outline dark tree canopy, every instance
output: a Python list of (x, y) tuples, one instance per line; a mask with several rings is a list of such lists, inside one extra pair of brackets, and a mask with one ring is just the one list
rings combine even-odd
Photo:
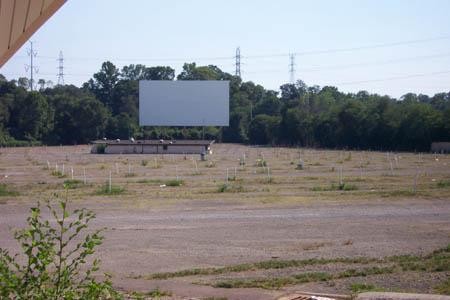
[[(213, 65), (199, 66), (194, 63), (185, 63), (180, 73), (175, 77), (175, 70), (169, 66), (147, 66), (140, 64), (124, 66), (120, 70), (110, 61), (103, 63), (97, 73), (80, 88), (70, 85), (56, 86), (42, 78), (37, 81), (38, 92), (29, 92), (30, 82), (25, 77), (9, 81), (0, 74), (0, 145), (15, 145), (27, 143), (66, 144), (86, 143), (97, 138), (134, 138), (195, 139), (204, 138), (227, 142), (292, 145), (315, 147), (427, 151), (432, 141), (450, 141), (450, 92), (443, 92), (430, 96), (421, 94), (407, 93), (398, 100), (393, 98), (363, 91), (354, 94), (341, 92), (334, 86), (308, 86), (300, 80), (293, 84), (282, 84), (279, 92), (267, 89), (250, 81), (245, 82)], [(138, 127), (138, 80), (175, 80), (230, 80), (230, 122), (228, 127), (185, 128), (179, 127)]]

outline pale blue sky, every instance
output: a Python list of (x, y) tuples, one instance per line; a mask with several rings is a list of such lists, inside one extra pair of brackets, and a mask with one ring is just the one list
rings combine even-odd
[[(65, 82), (80, 85), (91, 77), (105, 60), (110, 60), (119, 67), (132, 63), (141, 63), (148, 66), (159, 65), (170, 65), (179, 73), (184, 62), (196, 62), (201, 65), (213, 64), (228, 72), (233, 73), (235, 48), (240, 45), (242, 57), (242, 77), (269, 88), (277, 90), (281, 84), (289, 82), (289, 52), (296, 52), (296, 78), (305, 81), (309, 85), (333, 85), (344, 91), (355, 92), (362, 90), (399, 97), (407, 92), (433, 94), (437, 92), (450, 91), (450, 1), (446, 0), (345, 0), (276, 1), (250, 0), (245, 1), (169, 0), (164, 1), (142, 0), (127, 1), (109, 0), (69, 0), (32, 38), (38, 55), (35, 61), (40, 70), (36, 77), (57, 82), (57, 58), (60, 50), (64, 52)], [(10, 79), (26, 75), (24, 64), (28, 63), (26, 51), (29, 46), (25, 44), (0, 71)], [(355, 48), (400, 43), (395, 46), (376, 47), (339, 52), (317, 53), (323, 50)]]

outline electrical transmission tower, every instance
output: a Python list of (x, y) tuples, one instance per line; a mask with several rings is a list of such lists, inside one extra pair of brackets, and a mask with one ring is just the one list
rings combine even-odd
[(290, 83), (294, 84), (295, 82), (295, 54), (290, 54), (289, 56), (290, 62), (289, 67), (290, 79)]
[(64, 65), (63, 67), (64, 60), (62, 51), (60, 51), (58, 60), (59, 64), (58, 69), (58, 85), (64, 85)]
[(33, 43), (34, 42), (30, 41), (30, 47), (27, 51), (27, 53), (30, 58), (30, 63), (29, 65), (25, 65), (25, 69), (26, 71), (30, 70), (30, 80), (29, 82), (30, 90), (33, 91), (34, 84), (34, 80), (33, 78), (34, 72), (38, 73), (38, 69), (37, 67), (33, 65), (33, 58), (36, 57), (37, 54), (38, 53), (33, 50)]
[(235, 75), (239, 77), (241, 77), (241, 60), (240, 47), (238, 47), (236, 48), (235, 63)]

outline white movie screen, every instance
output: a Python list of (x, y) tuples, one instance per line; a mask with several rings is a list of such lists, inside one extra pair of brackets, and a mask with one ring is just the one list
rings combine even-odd
[(229, 81), (159, 81), (143, 80), (139, 82), (139, 122), (140, 126), (229, 126)]

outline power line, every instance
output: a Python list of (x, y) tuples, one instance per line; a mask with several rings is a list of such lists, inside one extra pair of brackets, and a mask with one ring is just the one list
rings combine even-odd
[[(431, 38), (401, 41), (397, 42), (375, 44), (369, 45), (344, 48), (335, 48), (319, 50), (315, 50), (299, 51), (291, 53), (277, 53), (258, 55), (250, 55), (244, 57), (247, 59), (267, 58), (276, 57), (288, 57), (292, 54), (300, 56), (328, 54), (334, 53), (358, 51), (382, 48), (396, 47), (398, 46), (423, 43), (434, 41), (450, 39), (450, 35), (446, 36), (443, 36)], [(236, 59), (236, 55), (234, 56), (199, 57), (187, 57), (183, 58), (179, 57), (157, 58), (145, 58), (97, 57), (65, 57), (69, 60), (103, 60), (134, 62), (184, 62), (202, 60), (229, 60)], [(54, 56), (37, 56), (42, 59), (54, 59)]]
[(437, 75), (450, 74), (450, 70), (445, 70), (447, 71), (440, 71), (428, 73), (414, 74), (402, 76), (397, 76), (378, 79), (371, 79), (367, 80), (353, 81), (337, 83), (334, 85), (348, 85), (365, 83), (378, 82), (389, 81), (394, 80), (407, 79), (421, 77), (433, 76)]
[[(333, 53), (346, 52), (366, 50), (372, 49), (392, 47), (413, 44), (421, 43), (439, 40), (443, 40), (450, 39), (450, 36), (442, 36), (440, 37), (430, 38), (424, 39), (410, 40), (397, 42), (376, 44), (371, 45), (354, 47), (344, 48), (336, 48), (321, 50), (315, 50), (296, 52), (292, 54), (301, 56), (310, 55), (328, 54)], [(288, 56), (290, 53), (280, 53), (278, 54), (257, 55), (249, 56), (245, 57), (251, 59), (254, 58), (262, 58), (277, 57)]]
[[(404, 58), (396, 59), (382, 60), (378, 61), (366, 62), (351, 64), (332, 65), (328, 66), (318, 67), (314, 67), (302, 69), (297, 69), (302, 73), (311, 72), (315, 72), (331, 70), (335, 70), (360, 67), (375, 66), (394, 64), (405, 62), (432, 59), (450, 57), (450, 53), (442, 53), (438, 54), (420, 56), (416, 56)], [(267, 69), (263, 70), (255, 71), (249, 71), (245, 73), (278, 73), (285, 72), (281, 69)]]

